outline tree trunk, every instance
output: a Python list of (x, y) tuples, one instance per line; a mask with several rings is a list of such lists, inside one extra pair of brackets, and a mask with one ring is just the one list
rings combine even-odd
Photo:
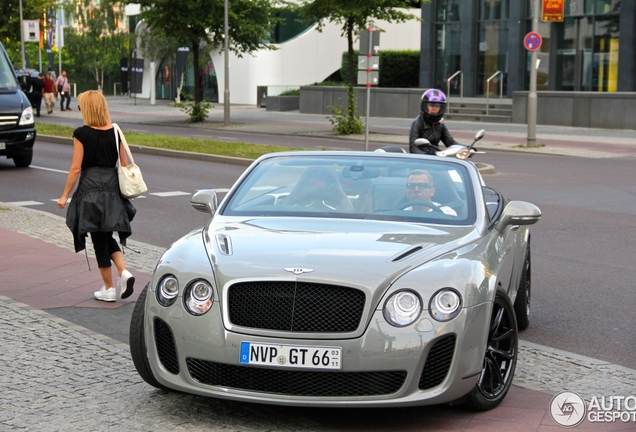
[(355, 105), (354, 87), (356, 78), (355, 74), (357, 62), (354, 58), (353, 35), (354, 21), (351, 17), (347, 19), (346, 27), (348, 51), (348, 69), (349, 67), (348, 76), (348, 106), (347, 111), (350, 122), (355, 119)]
[(194, 81), (195, 85), (193, 98), (196, 104), (202, 100), (201, 95), (201, 83), (199, 69), (199, 41), (193, 41), (192, 45), (193, 59)]

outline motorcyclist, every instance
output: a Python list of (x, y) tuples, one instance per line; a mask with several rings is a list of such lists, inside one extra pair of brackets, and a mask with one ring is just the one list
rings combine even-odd
[(456, 144), (460, 144), (451, 135), (443, 121), (447, 102), (445, 94), (441, 90), (435, 89), (428, 89), (422, 94), (421, 101), (421, 112), (412, 123), (410, 131), (409, 142), (409, 149), (411, 153), (426, 154), (435, 154), (435, 150), (429, 146), (422, 146), (415, 144), (415, 140), (419, 138), (425, 138), (433, 145), (439, 147), (440, 141), (447, 147)]

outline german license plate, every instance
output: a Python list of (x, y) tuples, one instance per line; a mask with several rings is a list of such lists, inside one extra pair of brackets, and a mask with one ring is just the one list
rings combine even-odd
[(341, 347), (298, 346), (294, 345), (274, 345), (245, 342), (241, 342), (240, 363), (254, 365), (263, 365), (290, 368), (338, 369), (341, 369)]
[(2, 150), (6, 149), (6, 143), (2, 142), (0, 142), (0, 150)]

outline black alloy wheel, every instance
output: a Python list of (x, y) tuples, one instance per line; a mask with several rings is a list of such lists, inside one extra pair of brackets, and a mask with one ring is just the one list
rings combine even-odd
[(467, 406), (473, 409), (483, 411), (495, 408), (505, 397), (512, 383), (516, 366), (518, 351), (518, 334), (515, 313), (510, 300), (505, 292), (499, 290), (495, 298), (490, 322), (484, 360), (483, 368), (476, 385), (466, 399)]

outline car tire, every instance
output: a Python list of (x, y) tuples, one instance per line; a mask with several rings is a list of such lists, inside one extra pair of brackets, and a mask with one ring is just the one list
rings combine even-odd
[(517, 324), (519, 332), (529, 327), (530, 319), (531, 289), (531, 255), (530, 242), (529, 240), (525, 258), (521, 277), (518, 288), (516, 299), (515, 298), (514, 308), (517, 319)]
[(518, 348), (518, 333), (514, 309), (509, 297), (503, 290), (499, 290), (495, 298), (488, 331), (488, 336), (484, 359), (484, 364), (475, 388), (468, 394), (464, 402), (466, 407), (474, 410), (483, 411), (495, 408), (506, 396), (512, 383), (517, 362)]
[(146, 297), (149, 286), (148, 283), (140, 294), (132, 312), (129, 335), (129, 341), (131, 356), (136, 369), (138, 373), (145, 382), (159, 389), (169, 390), (157, 381), (153, 374), (148, 360), (144, 329), (145, 307)]
[(20, 155), (18, 155), (13, 157), (13, 161), (16, 167), (23, 168), (29, 167), (32, 161), (33, 155), (32, 151), (31, 153)]

